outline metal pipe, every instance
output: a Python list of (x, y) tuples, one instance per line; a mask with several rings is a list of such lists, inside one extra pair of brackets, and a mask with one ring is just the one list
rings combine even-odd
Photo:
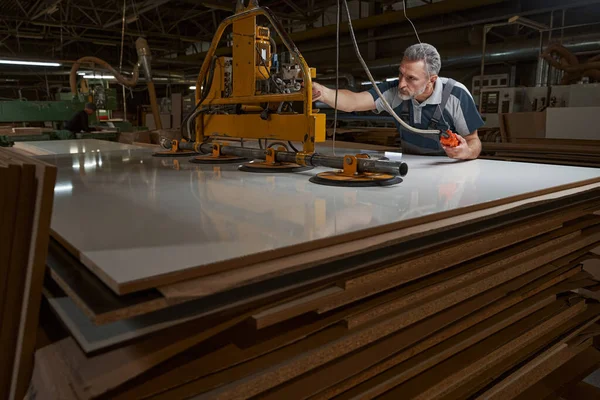
[[(448, 0), (441, 2), (412, 8), (410, 18), (413, 20), (437, 15), (441, 15), (464, 10), (483, 7), (502, 2), (504, 0)], [(377, 28), (382, 26), (404, 22), (406, 21), (403, 11), (393, 11), (375, 15), (353, 21), (353, 27), (355, 31)], [(291, 38), (295, 43), (330, 36), (336, 35), (336, 24), (292, 34)], [(347, 27), (340, 27), (340, 32), (348, 32)]]
[[(487, 45), (485, 54), (486, 64), (500, 63), (512, 61), (521, 61), (537, 59), (539, 52), (539, 39), (534, 39), (517, 43), (513, 43), (507, 44), (503, 43)], [(474, 65), (480, 65), (482, 55), (480, 46), (467, 48), (461, 47), (444, 49), (441, 54), (443, 68)], [(600, 49), (600, 35), (596, 34), (594, 35), (586, 35), (566, 37), (564, 41), (564, 46), (574, 53), (592, 51)], [(398, 57), (375, 60), (371, 62), (369, 66), (370, 70), (389, 70), (398, 68), (401, 60)], [(340, 66), (357, 73), (362, 72), (364, 68), (359, 64), (347, 64)]]
[[(315, 153), (300, 153), (281, 151), (275, 151), (275, 160), (279, 162), (296, 163), (309, 166), (343, 169), (344, 163), (344, 157), (332, 156)], [(408, 171), (408, 166), (405, 162), (396, 161), (369, 159), (363, 159), (357, 158), (357, 173), (383, 173), (395, 176), (405, 176)], [(235, 156), (253, 159), (258, 159), (262, 160), (266, 159), (267, 153), (265, 149), (257, 149), (228, 146), (223, 146), (220, 153), (227, 156)], [(199, 150), (203, 153), (207, 154), (213, 152), (213, 145), (206, 143), (196, 147), (194, 143), (187, 142), (179, 143), (179, 148), (186, 150)]]

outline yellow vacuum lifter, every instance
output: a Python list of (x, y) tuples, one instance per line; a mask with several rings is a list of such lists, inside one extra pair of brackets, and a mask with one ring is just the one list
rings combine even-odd
[[(218, 28), (202, 65), (196, 84), (196, 107), (182, 125), (182, 130), (187, 130), (187, 137), (179, 141), (173, 140), (165, 145), (171, 151), (154, 154), (158, 156), (186, 156), (203, 153), (189, 161), (197, 163), (236, 163), (253, 160), (242, 165), (241, 170), (253, 172), (295, 172), (321, 166), (341, 169), (336, 172), (326, 172), (310, 178), (312, 182), (331, 185), (372, 186), (384, 186), (399, 183), (408, 170), (405, 163), (371, 159), (363, 155), (349, 155), (342, 157), (315, 154), (315, 143), (325, 141), (325, 115), (313, 112), (312, 105), (312, 80), (317, 72), (308, 65), (281, 25), (268, 8), (259, 7), (257, 0), (250, 0), (247, 6), (240, 0), (237, 4), (235, 14), (222, 21)], [(289, 53), (291, 62), (281, 66), (275, 77), (271, 71), (276, 44), (271, 37), (269, 28), (258, 25), (256, 20), (259, 15), (266, 17)], [(233, 25), (233, 57), (215, 57), (217, 47), (225, 30), (229, 25)], [(223, 138), (242, 142), (249, 139), (258, 141), (261, 149), (229, 145), (218, 141)], [(302, 150), (297, 152), (292, 142), (302, 142)], [(302, 102), (302, 113), (297, 107)]]

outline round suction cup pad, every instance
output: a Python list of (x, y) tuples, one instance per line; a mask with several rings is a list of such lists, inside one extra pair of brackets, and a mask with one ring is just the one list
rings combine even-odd
[(336, 173), (337, 172), (324, 172), (310, 178), (309, 181), (316, 184), (331, 186), (346, 187), (366, 187), (389, 186), (401, 183), (403, 180), (398, 176), (394, 176), (386, 174), (378, 174), (360, 175), (355, 177), (351, 177)]

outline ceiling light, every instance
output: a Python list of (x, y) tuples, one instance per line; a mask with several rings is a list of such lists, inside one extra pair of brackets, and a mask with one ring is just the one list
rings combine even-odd
[(83, 78), (86, 79), (115, 79), (115, 77), (111, 75), (84, 75)]
[[(365, 86), (368, 85), (372, 85), (372, 82), (370, 81), (364, 81), (366, 82), (361, 82), (361, 85)], [(380, 84), (381, 82), (379, 81), (375, 81), (376, 84)]]
[(192, 90), (196, 90), (196, 86), (190, 86), (189, 89)]
[(393, 78), (387, 78), (386, 81), (389, 82), (396, 81), (400, 79), (397, 77)]
[(0, 59), (0, 64), (22, 65), (35, 66), (48, 66), (57, 67), (62, 65), (60, 63), (50, 62), (40, 62), (28, 61), (12, 60), (8, 60)]

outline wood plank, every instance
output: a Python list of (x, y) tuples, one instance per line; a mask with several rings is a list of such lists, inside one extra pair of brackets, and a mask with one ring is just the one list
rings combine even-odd
[[(315, 386), (301, 385), (302, 379), (290, 385), (290, 389), (303, 393), (310, 389), (311, 399), (329, 399), (383, 373), (393, 367), (457, 334), (478, 324), (476, 330), (492, 321), (490, 317), (503, 319), (518, 309), (552, 296), (564, 290), (559, 284), (578, 272), (579, 267), (566, 266), (552, 272), (551, 266), (546, 266), (473, 298), (433, 317), (421, 323), (423, 327), (415, 338), (407, 339), (400, 333), (375, 345), (372, 353), (369, 348), (356, 354), (342, 359), (314, 375), (316, 382), (312, 382), (313, 373), (306, 378)], [(467, 315), (464, 319), (450, 324), (444, 321), (445, 314), (460, 317)], [(402, 350), (414, 342), (417, 342), (412, 349)]]
[(8, 190), (1, 190), (0, 197), (2, 198), (3, 206), (0, 210), (0, 321), (3, 321), (4, 306), (6, 299), (6, 287), (8, 280), (8, 276), (12, 243), (14, 239), (14, 225), (16, 214), (15, 210), (18, 198), (21, 169), (15, 165), (3, 164), (2, 168), (5, 178), (2, 182), (2, 186)]
[[(561, 326), (570, 319), (574, 318), (585, 312), (586, 307), (585, 302), (580, 300), (575, 304), (570, 306), (566, 305), (555, 314), (542, 318), (532, 316), (467, 349), (459, 353), (455, 356), (439, 364), (435, 361), (443, 354), (437, 349), (431, 349), (428, 354), (424, 353), (419, 355), (411, 363), (412, 367), (424, 371), (421, 361), (426, 361), (426, 365), (434, 367), (427, 370), (427, 373), (419, 375), (408, 382), (386, 392), (381, 398), (384, 399), (397, 398), (399, 392), (406, 399), (441, 398), (460, 385), (464, 380), (474, 376), (479, 372), (483, 372), (486, 368), (499, 362), (553, 331), (562, 331)], [(444, 344), (444, 349), (452, 347), (454, 340)], [(361, 398), (373, 398), (373, 391), (368, 391), (368, 397)], [(376, 391), (381, 391), (383, 387), (379, 386)], [(434, 375), (437, 379), (431, 380)]]
[[(277, 358), (274, 354), (270, 354), (268, 359), (260, 363), (258, 359), (253, 363), (263, 365), (258, 373), (251, 365), (241, 366), (248, 374), (251, 370), (254, 374), (232, 381), (223, 379), (221, 384), (231, 382), (224, 386), (205, 393), (204, 397), (209, 398), (221, 396), (236, 396), (242, 393), (247, 396), (252, 396), (267, 390), (356, 350), (361, 348), (411, 325), (448, 307), (444, 304), (435, 309), (425, 304), (412, 310), (411, 319), (403, 313), (398, 314), (359, 330), (346, 332), (342, 330), (327, 337), (327, 345), (319, 347), (311, 346), (298, 347), (295, 353), (289, 353), (292, 349), (288, 348), (286, 353)], [(170, 398), (167, 396), (187, 396), (205, 391), (219, 381), (212, 379), (202, 379), (187, 384), (158, 398)], [(234, 372), (236, 368), (226, 371), (228, 377), (234, 376), (241, 377), (241, 372)]]
[(596, 370), (600, 364), (600, 352), (592, 347), (584, 351), (565, 364), (563, 367), (553, 372), (541, 381), (537, 383), (515, 398), (518, 400), (545, 399), (548, 395), (557, 394), (568, 393), (568, 388), (571, 383), (578, 383), (592, 372)]
[[(531, 358), (532, 354), (538, 354), (547, 348), (551, 348), (554, 346), (560, 346), (562, 342), (569, 342), (569, 345), (576, 346), (585, 342), (598, 334), (597, 329), (591, 336), (586, 333), (590, 327), (594, 326), (600, 317), (598, 305), (588, 305), (586, 312), (563, 325), (562, 331), (547, 334), (535, 341), (531, 343), (520, 351), (509, 355), (503, 354), (503, 360), (494, 364), (489, 364), (477, 371), (475, 375), (468, 376), (463, 383), (442, 398), (445, 400), (456, 400), (471, 396), (490, 386), (489, 385), (496, 377), (509, 373), (517, 368)], [(519, 395), (519, 393), (514, 393), (513, 397)]]
[(16, 207), (11, 210), (15, 214), (13, 239), (6, 279), (4, 306), (5, 310), (0, 328), (0, 371), (0, 397), (9, 398), (10, 388), (15, 357), (15, 350), (18, 338), (18, 330), (21, 313), (21, 306), (23, 299), (23, 287), (25, 280), (25, 271), (28, 259), (33, 217), (32, 212), (35, 196), (35, 168), (30, 165), (23, 165), (21, 169), (20, 181), (18, 187), (18, 198)]
[(11, 153), (6, 155), (12, 162), (21, 163), (22, 167), (26, 165), (34, 165), (36, 185), (35, 192), (35, 203), (30, 211), (33, 218), (32, 222), (31, 239), (26, 266), (22, 272), (26, 278), (22, 287), (23, 295), (16, 347), (16, 352), (10, 399), (22, 399), (27, 389), (32, 372), (42, 286), (45, 270), (45, 262), (47, 253), (50, 227), (57, 170), (54, 166), (32, 158)]
[(563, 342), (550, 348), (524, 365), (508, 377), (497, 384), (491, 389), (478, 396), (477, 400), (507, 400), (512, 399), (552, 372), (559, 368), (592, 345), (593, 339), (588, 339), (584, 344), (576, 345), (570, 345)]
[[(406, 274), (401, 279), (395, 278), (389, 278), (378, 285), (368, 286), (364, 288), (358, 287), (353, 290), (349, 290), (314, 300), (310, 299), (300, 304), (291, 304), (287, 307), (282, 306), (275, 310), (264, 311), (253, 316), (257, 329), (261, 329), (283, 320), (308, 311), (316, 309), (323, 312), (345, 304), (380, 292), (405, 282)], [(490, 264), (490, 269), (503, 266), (520, 259), (520, 254), (529, 255), (525, 249), (535, 249), (535, 245), (544, 247), (548, 239), (564, 232), (571, 232), (576, 226), (558, 231), (554, 234), (540, 237), (540, 238), (518, 246), (511, 257), (504, 254), (497, 256), (491, 255), (492, 259), (499, 258)], [(568, 247), (558, 248), (544, 255), (544, 259), (540, 259), (539, 266), (558, 258), (589, 244), (596, 242), (598, 237), (588, 238), (579, 244), (574, 244), (574, 238)], [(415, 279), (422, 273), (420, 268), (409, 269), (408, 273)], [(410, 293), (412, 285), (405, 289)], [(416, 266), (421, 267), (421, 263), (417, 262)], [(442, 275), (441, 282), (446, 275)], [(555, 239), (559, 244), (560, 239)], [(447, 274), (452, 276), (452, 271)], [(421, 286), (416, 286), (416, 291)], [(404, 267), (410, 264), (404, 263)], [(421, 296), (418, 292), (415, 296)], [(510, 249), (509, 254), (513, 253)], [(467, 265), (466, 269), (471, 268)]]

